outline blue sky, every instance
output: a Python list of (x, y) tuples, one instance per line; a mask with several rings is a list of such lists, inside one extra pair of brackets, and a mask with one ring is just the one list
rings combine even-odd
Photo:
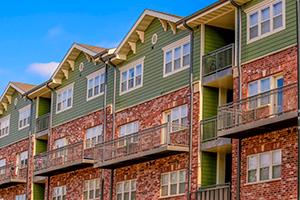
[(108, 1), (92, 0), (37, 0), (35, 1), (31, 0), (23, 1), (11, 0), (2, 2), (0, 10), (0, 91), (1, 94), (9, 81), (17, 81), (38, 84), (48, 79), (50, 71), (54, 69), (61, 60), (73, 42), (77, 42), (106, 47), (116, 47), (137, 19), (144, 9), (152, 9), (170, 13), (182, 16), (186, 16), (216, 1), (214, 0), (127, 0), (112, 0)]

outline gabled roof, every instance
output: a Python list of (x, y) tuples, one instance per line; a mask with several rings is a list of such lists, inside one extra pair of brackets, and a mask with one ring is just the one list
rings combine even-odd
[(27, 92), (35, 87), (35, 85), (25, 83), (17, 82), (10, 82), (7, 86), (5, 90), (1, 96), (0, 101), (0, 115), (3, 114), (3, 111), (7, 110), (8, 105), (12, 103), (12, 96), (16, 91), (22, 95), (23, 95)]
[(76, 59), (82, 51), (84, 53), (87, 58), (91, 61), (94, 56), (102, 52), (104, 52), (109, 51), (106, 49), (101, 47), (93, 46), (85, 44), (74, 43), (68, 51), (59, 65), (52, 76), (51, 77), (49, 85), (54, 87), (61, 84), (62, 80), (62, 79), (66, 78), (68, 79), (70, 69), (72, 72), (74, 69), (74, 64)]
[(144, 33), (147, 29), (154, 19), (159, 19), (165, 31), (167, 31), (169, 25), (175, 34), (176, 32), (176, 22), (183, 18), (182, 17), (157, 11), (149, 10), (145, 10), (141, 15), (127, 34), (117, 48), (115, 52), (116, 56), (115, 60), (116, 62), (114, 63), (119, 63), (116, 60), (125, 60), (127, 55), (132, 50), (135, 54), (136, 52), (136, 43), (139, 39), (143, 44), (144, 40)]

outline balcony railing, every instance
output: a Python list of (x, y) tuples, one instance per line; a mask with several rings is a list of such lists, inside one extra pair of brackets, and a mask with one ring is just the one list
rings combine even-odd
[(84, 150), (84, 142), (79, 142), (74, 144), (68, 145), (64, 147), (49, 151), (35, 156), (34, 161), (34, 167), (35, 175), (42, 175), (47, 176), (47, 175), (63, 173), (68, 171), (72, 171), (75, 169), (83, 168), (88, 166), (92, 166), (94, 163), (94, 154), (93, 156), (94, 151), (91, 149)]
[(203, 56), (203, 76), (207, 76), (223, 70), (227, 68), (232, 67), (234, 62), (234, 44), (231, 44), (211, 52), (206, 55)]
[(41, 116), (36, 119), (36, 133), (48, 130), (49, 128), (50, 117), (50, 113), (48, 113), (46, 114)]
[(26, 183), (27, 173), (27, 166), (20, 166), (6, 165), (8, 166), (0, 167), (0, 188), (8, 187), (14, 185), (16, 185), (22, 183)]
[(202, 120), (201, 123), (201, 141), (204, 142), (218, 138), (217, 137), (217, 116), (215, 116), (210, 118)]
[(131, 165), (128, 163), (134, 162), (138, 162), (144, 160), (149, 160), (155, 158), (155, 155), (159, 157), (165, 154), (184, 152), (188, 151), (188, 129), (184, 126), (173, 124), (164, 124), (159, 126), (151, 128), (123, 137), (107, 142), (98, 145), (95, 149), (95, 153), (97, 162), (97, 166), (105, 168), (112, 168), (117, 166), (126, 165)]
[(230, 200), (231, 198), (230, 184), (220, 184), (222, 185), (217, 185), (205, 187), (200, 188), (197, 193), (197, 200)]
[(291, 84), (286, 86), (274, 89), (236, 102), (225, 105), (219, 108), (218, 113), (218, 134), (223, 131), (227, 131), (226, 135), (227, 134), (231, 134), (231, 130), (235, 128), (240, 128), (245, 125), (244, 129), (250, 129), (254, 127), (264, 126), (269, 124), (276, 123), (287, 119), (287, 117), (293, 117), (294, 115), (293, 111), (297, 110), (297, 84)]

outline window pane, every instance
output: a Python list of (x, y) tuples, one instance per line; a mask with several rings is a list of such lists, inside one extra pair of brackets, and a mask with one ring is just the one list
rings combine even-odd
[(167, 196), (168, 194), (168, 186), (162, 186), (161, 189), (161, 196)]
[(269, 180), (269, 175), (270, 171), (269, 173), (269, 167), (263, 167), (265, 168), (260, 168), (260, 179), (261, 181), (265, 180)]
[(270, 89), (270, 78), (265, 79), (261, 80), (261, 92), (269, 91)]
[(250, 83), (249, 86), (249, 95), (250, 97), (255, 95), (258, 94), (258, 82), (256, 81), (257, 82)]
[(179, 48), (175, 48), (174, 53), (174, 69), (176, 70), (180, 68), (181, 66), (181, 47), (177, 47)]
[(122, 82), (127, 80), (127, 71), (123, 71), (125, 72), (122, 72)]
[(260, 167), (266, 167), (270, 166), (271, 162), (270, 153), (263, 153), (265, 154), (261, 154), (260, 157)]
[(185, 193), (185, 183), (180, 183), (179, 186), (179, 194)]
[(248, 171), (248, 181), (249, 183), (256, 182), (257, 179), (256, 174), (256, 170), (252, 170)]
[(273, 5), (273, 16), (277, 16), (282, 14), (282, 2), (279, 2)]
[(171, 172), (171, 180), (170, 178), (171, 182), (172, 183), (177, 183), (178, 182), (177, 179), (177, 172), (173, 172), (172, 174)]
[(274, 179), (282, 177), (281, 176), (281, 165), (276, 165), (278, 166), (273, 166), (272, 171), (272, 178)]
[(278, 16), (273, 19), (273, 28), (274, 30), (283, 26), (283, 20), (282, 15)]
[(266, 21), (261, 24), (261, 33), (262, 35), (266, 33), (270, 32), (270, 20)]
[(250, 27), (252, 27), (258, 24), (258, 13), (257, 12), (251, 15), (250, 16)]
[(252, 156), (248, 158), (248, 170), (257, 169), (257, 156)]
[(162, 174), (162, 185), (167, 185), (169, 180), (169, 178), (168, 174), (164, 174), (163, 176)]
[(171, 187), (170, 195), (176, 195), (177, 193), (177, 184), (171, 184), (170, 188)]
[(142, 74), (142, 65), (140, 64), (139, 63), (136, 67), (136, 75), (138, 75)]
[(185, 171), (180, 171), (179, 176), (179, 182), (185, 182), (186, 175)]
[(258, 26), (253, 26), (255, 27), (251, 27), (250, 30), (250, 39), (252, 39), (258, 36)]
[(272, 164), (275, 165), (280, 165), (281, 163), (281, 151), (274, 151), (272, 154)]

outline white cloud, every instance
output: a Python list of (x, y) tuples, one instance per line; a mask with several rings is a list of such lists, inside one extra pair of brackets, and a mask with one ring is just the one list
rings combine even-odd
[(64, 32), (63, 28), (61, 26), (57, 26), (55, 27), (51, 27), (53, 28), (49, 29), (46, 35), (47, 38), (54, 38), (59, 36), (63, 34)]
[(60, 64), (57, 62), (50, 62), (48, 63), (33, 63), (29, 65), (28, 70), (28, 71), (42, 76), (48, 78), (50, 77), (58, 66)]

